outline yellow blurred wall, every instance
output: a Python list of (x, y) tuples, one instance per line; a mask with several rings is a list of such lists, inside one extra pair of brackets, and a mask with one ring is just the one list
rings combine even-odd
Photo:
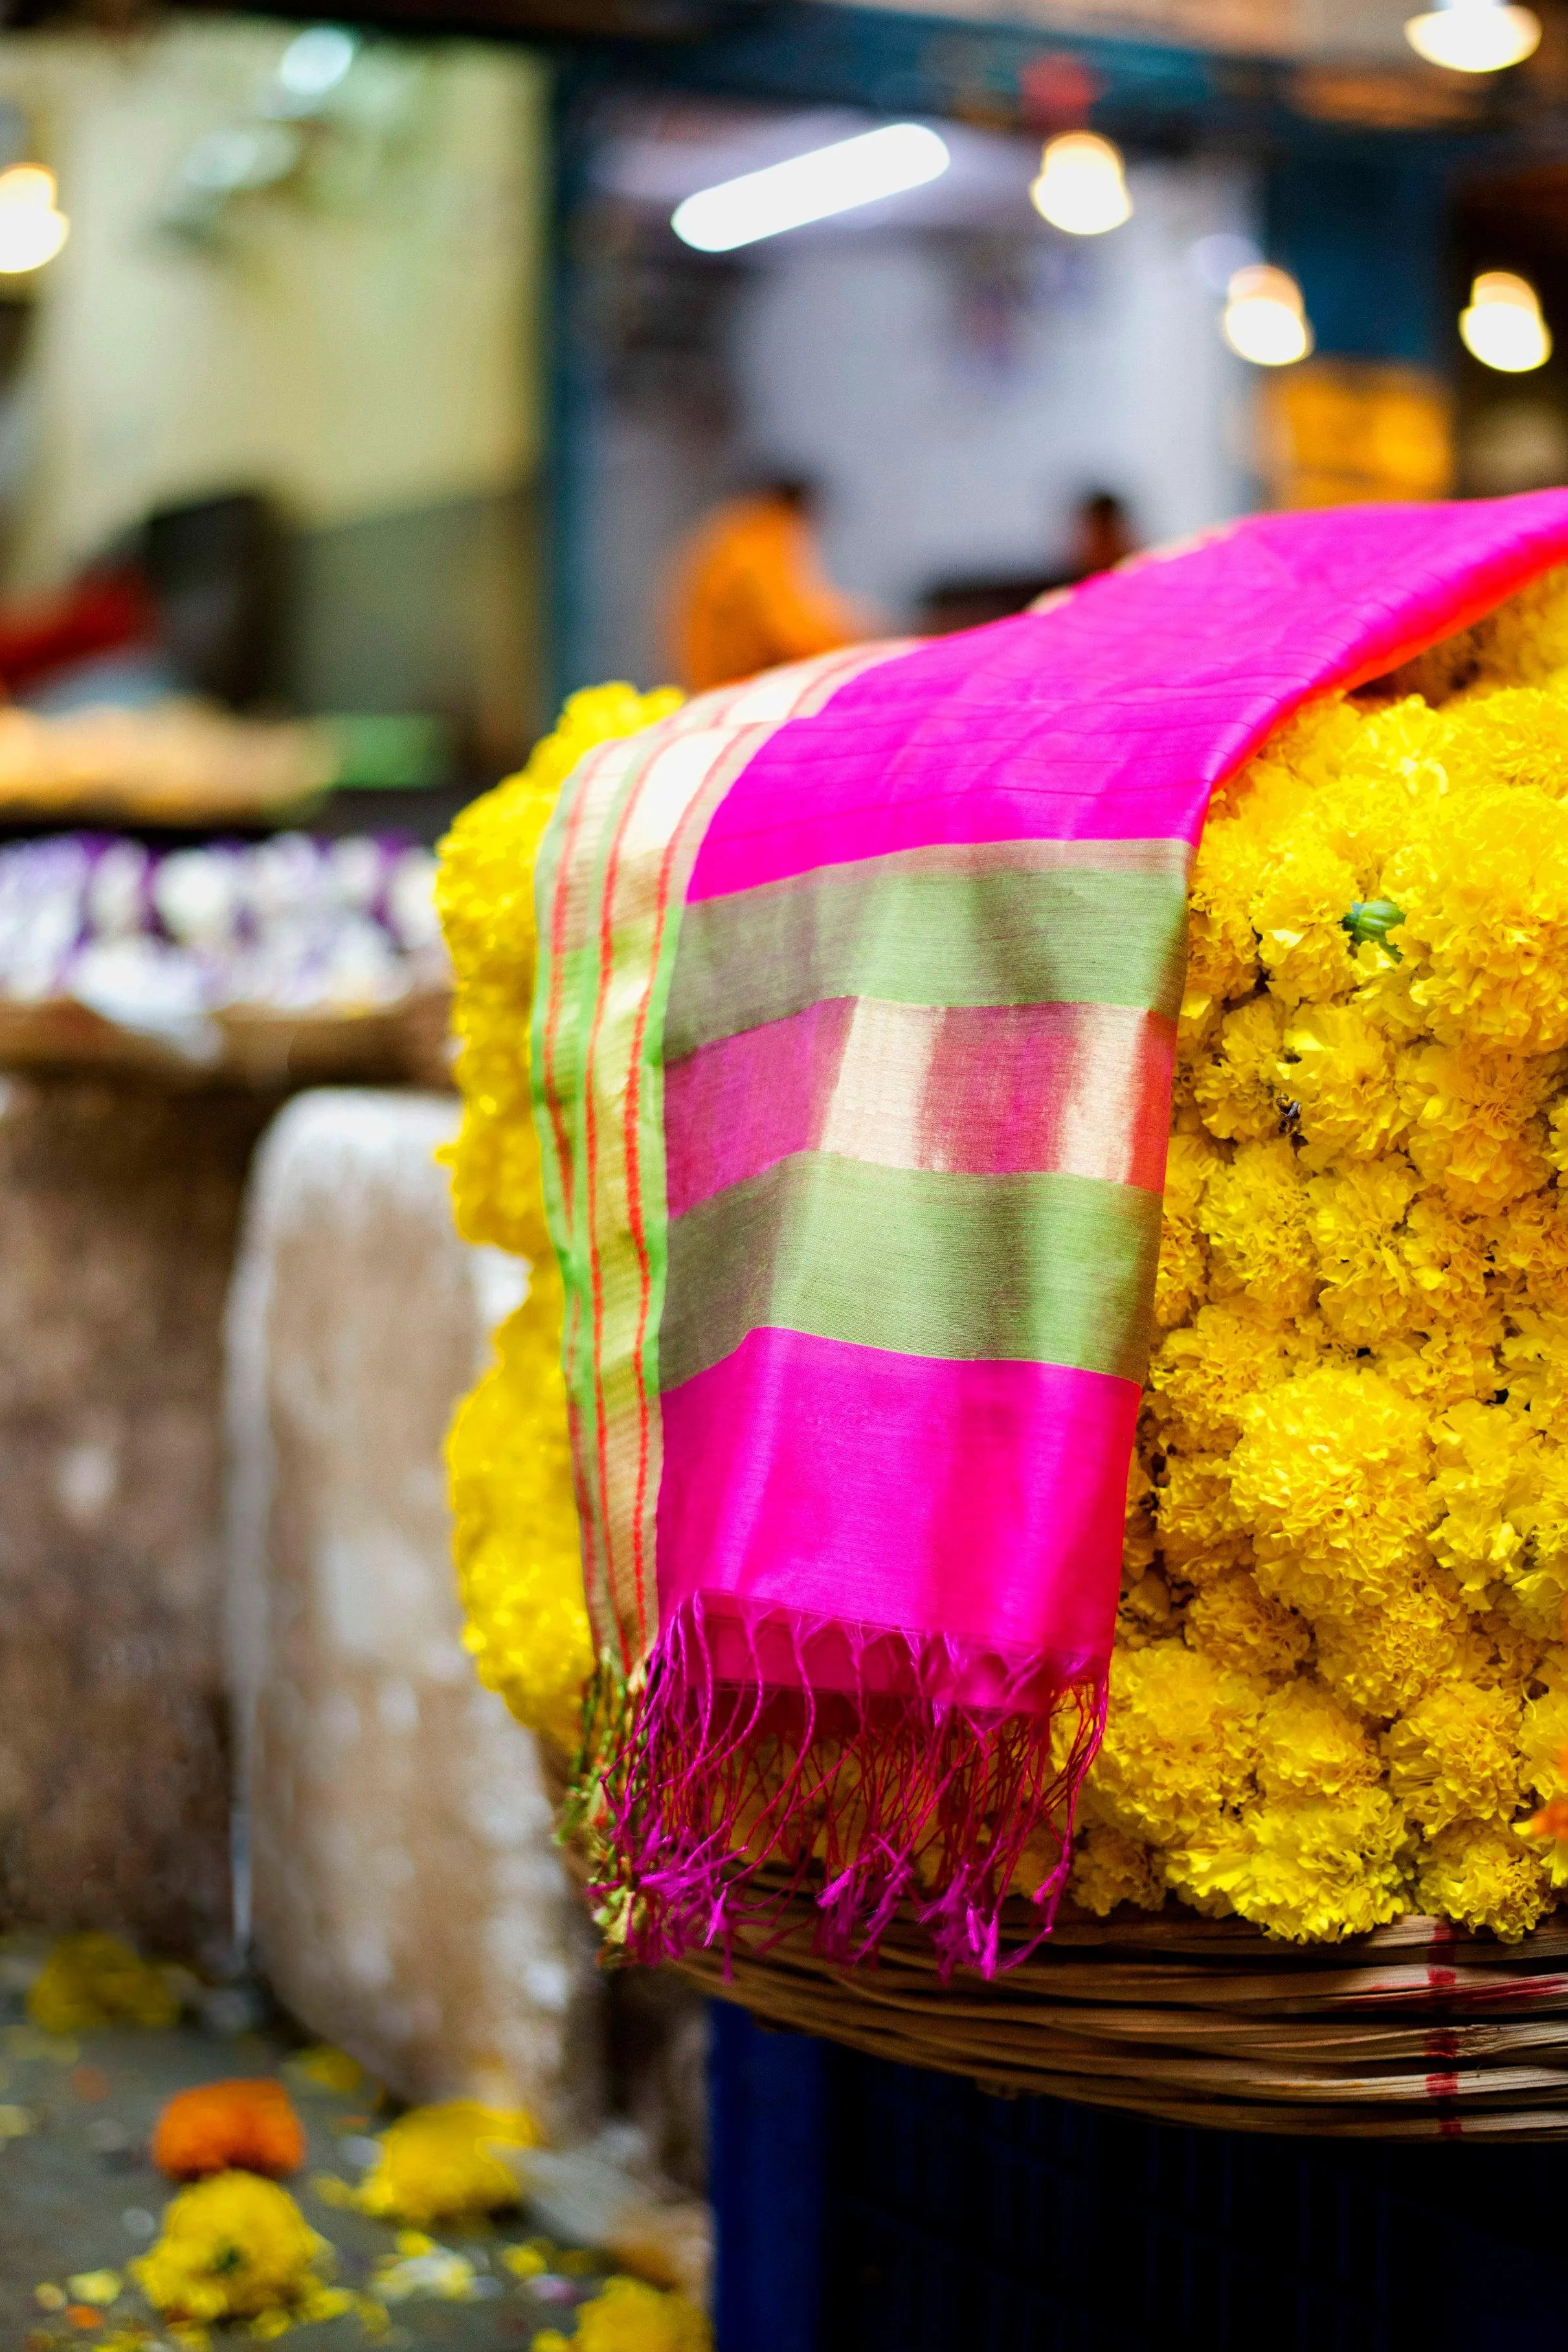
[(1270, 505), (1282, 508), (1304, 508), (1364, 501), (1437, 499), (1450, 492), (1454, 469), (1452, 394), (1443, 380), (1421, 369), (1376, 362), (1324, 356), (1268, 375), (1262, 383), (1262, 469)]

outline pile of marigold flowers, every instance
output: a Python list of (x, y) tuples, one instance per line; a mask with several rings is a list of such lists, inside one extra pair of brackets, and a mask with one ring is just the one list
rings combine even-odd
[[(1095, 1914), (1169, 1898), (1296, 1938), (1334, 1938), (1420, 1911), (1515, 1938), (1537, 1922), (1568, 1876), (1568, 1778), (1559, 1761), (1568, 1733), (1568, 573), (1554, 574), (1381, 687), (1320, 700), (1282, 728), (1215, 801), (1194, 871), (1152, 1353), (1131, 1486), (1125, 1576), (1106, 1742), (1086, 1788), (1071, 1897)], [(463, 1230), (535, 1260), (535, 1291), (500, 1336), (500, 1361), (458, 1415), (450, 1450), (460, 1570), (478, 1669), (524, 1720), (565, 1740), (592, 1653), (581, 1598), (558, 1360), (559, 1285), (544, 1238), (521, 1036), (533, 978), (531, 861), (560, 782), (592, 742), (647, 725), (668, 702), (617, 686), (576, 697), (524, 774), (467, 813), (448, 843), (438, 892), (457, 974), (465, 1126), (453, 1160)]]
[(1071, 1894), (1092, 1911), (1179, 1899), (1294, 1937), (1333, 1937), (1421, 1911), (1517, 1938), (1555, 1901), (1565, 1849), (1551, 1836), (1568, 1716), (1568, 575), (1558, 573), (1415, 665), (1402, 686), (1316, 703), (1275, 736), (1215, 803), (1195, 867), (1152, 1361), (1134, 1466), (1109, 1732), (1088, 1787)]

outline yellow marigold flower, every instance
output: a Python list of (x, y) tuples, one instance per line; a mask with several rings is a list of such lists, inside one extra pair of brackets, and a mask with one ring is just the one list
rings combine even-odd
[(1532, 1507), (1541, 1494), (1542, 1444), (1540, 1434), (1521, 1410), (1468, 1399), (1437, 1418), (1433, 1425), (1436, 1473), (1433, 1493), (1446, 1512), (1429, 1538), (1435, 1559), (1454, 1576), (1466, 1598), (1480, 1603), (1489, 1584), (1520, 1566)]
[(118, 2300), (123, 2290), (123, 2282), (119, 2273), (105, 2268), (95, 2272), (76, 2273), (68, 2279), (67, 2285), (70, 2297), (78, 2303), (108, 2309)]
[(1262, 1706), (1257, 1725), (1258, 1788), (1270, 1801), (1295, 1796), (1337, 1798), (1379, 1781), (1381, 1759), (1361, 1720), (1310, 1675), (1291, 1682), (1272, 1693)]
[(1531, 1311), (1560, 1318), (1568, 1318), (1568, 1203), (1555, 1189), (1514, 1201), (1504, 1213), (1487, 1219), (1481, 1234), (1489, 1258), (1492, 1293), (1520, 1321)]
[(523, 2281), (547, 2273), (551, 2268), (551, 2260), (545, 2244), (539, 2241), (531, 2241), (505, 2249), (500, 2257), (504, 2266), (513, 2276)]
[(1215, 1003), (1247, 995), (1259, 979), (1257, 940), (1248, 913), (1266, 851), (1255, 830), (1222, 815), (1212, 820), (1205, 833), (1193, 872), (1189, 895), (1189, 929), (1186, 992), (1196, 1003)]
[(1355, 758), (1364, 736), (1366, 718), (1358, 707), (1342, 695), (1331, 695), (1304, 706), (1279, 727), (1250, 762), (1225, 786), (1216, 800), (1215, 812), (1220, 821), (1232, 821), (1253, 838), (1258, 875), (1274, 854), (1281, 838), (1312, 813)]
[(1554, 1899), (1544, 1856), (1516, 1835), (1509, 1823), (1494, 1821), (1457, 1821), (1439, 1832), (1423, 1851), (1416, 1864), (1415, 1896), (1423, 1911), (1450, 1917), (1473, 1929), (1487, 1928), (1504, 1941), (1515, 1941), (1535, 1926)]
[(1402, 1052), (1397, 1062), (1397, 1091), (1408, 1123), (1407, 1151), (1422, 1177), (1441, 1186), (1457, 1208), (1472, 1214), (1500, 1209), (1542, 1187), (1549, 1174), (1542, 1105), (1556, 1079), (1557, 1057), (1427, 1045)]
[(1506, 1391), (1510, 1401), (1527, 1410), (1535, 1424), (1548, 1431), (1563, 1425), (1561, 1417), (1568, 1405), (1568, 1314), (1537, 1314), (1522, 1304), (1510, 1302), (1510, 1322), (1512, 1326), (1498, 1346), (1500, 1376), (1496, 1385)]
[(1477, 624), (1470, 634), (1477, 680), (1481, 686), (1550, 685), (1568, 667), (1568, 570), (1559, 569), (1542, 575)]
[(1224, 1165), (1222, 1153), (1205, 1135), (1175, 1135), (1171, 1138), (1164, 1185), (1161, 1244), (1154, 1298), (1154, 1321), (1161, 1327), (1181, 1322), (1204, 1300), (1207, 1278), (1207, 1251), (1197, 1226), (1205, 1192), (1213, 1171)]
[[(365, 2068), (349, 2053), (332, 2044), (323, 2043), (308, 2046), (289, 2062), (289, 2071), (311, 2085), (346, 2098), (354, 2095), (367, 2082)], [(373, 2084), (366, 2086), (372, 2105), (381, 2095), (378, 2087)]]
[(303, 2305), (321, 2290), (320, 2269), (332, 2250), (309, 2225), (293, 2199), (280, 2186), (247, 2172), (217, 2174), (179, 2193), (164, 2210), (161, 2235), (148, 2253), (130, 2264), (132, 2275), (153, 2307), (169, 2317), (202, 2323), (237, 2317), (257, 2317)]
[(1315, 1620), (1318, 1669), (1322, 1681), (1348, 1706), (1373, 1717), (1387, 1718), (1412, 1706), (1439, 1677), (1455, 1670), (1466, 1633), (1466, 1612), (1458, 1597), (1429, 1577), (1413, 1575), (1406, 1583), (1391, 1587), (1373, 1607), (1319, 1614)]
[(601, 741), (634, 734), (679, 706), (681, 696), (672, 688), (642, 697), (627, 685), (608, 685), (571, 697), (554, 730), (537, 745), (523, 771), (465, 809), (442, 844), (436, 897), (455, 976), (454, 1029), (460, 1046), (457, 1073), (464, 1101), (463, 1129), (451, 1156), (457, 1220), (466, 1235), (536, 1259), (545, 1252), (526, 1049), (536, 950), (532, 882), (533, 860), (562, 785), (583, 755)]
[(583, 1591), (563, 1382), (560, 1363), (562, 1281), (552, 1255), (535, 1267), (528, 1297), (496, 1334), (497, 1362), (458, 1408), (447, 1446), (458, 1578), (467, 1622), (464, 1638), (482, 1683), (500, 1693), (517, 1719), (570, 1750), (578, 1741), (581, 1689), (593, 1669), (593, 1644)]
[(1364, 1933), (1400, 1916), (1405, 1907), (1401, 1854), (1405, 1834), (1403, 1817), (1394, 1799), (1380, 1786), (1359, 1786), (1340, 1796), (1292, 1796), (1247, 1807), (1238, 1817), (1216, 1816), (1206, 1831), (1168, 1858), (1172, 1887), (1203, 1904), (1220, 1897), (1241, 1916), (1287, 1938), (1321, 1940)]
[(1292, 1144), (1284, 1137), (1239, 1146), (1231, 1163), (1214, 1170), (1205, 1187), (1197, 1220), (1214, 1258), (1213, 1293), (1242, 1291), (1267, 1313), (1281, 1323), (1300, 1316), (1311, 1304), (1315, 1265), (1309, 1227), (1307, 1197)]
[(1200, 1584), (1251, 1558), (1247, 1529), (1237, 1516), (1233, 1499), (1230, 1462), (1221, 1454), (1189, 1456), (1173, 1454), (1166, 1460), (1162, 1479), (1155, 1488), (1159, 1554), (1168, 1568), (1186, 1583)]
[(1207, 1055), (1197, 1063), (1193, 1082), (1193, 1100), (1206, 1128), (1216, 1138), (1228, 1140), (1263, 1140), (1279, 1133), (1281, 1119), (1279, 1063), (1285, 1026), (1284, 1010), (1276, 998), (1263, 993), (1223, 1014)]
[(1412, 845), (1392, 861), (1385, 876), (1386, 894), (1403, 908), (1400, 950), (1424, 967), (1412, 983), (1412, 999), (1426, 1011), (1435, 1034), (1445, 1043), (1483, 1045), (1531, 1055), (1552, 1053), (1568, 1043), (1568, 807), (1533, 787), (1495, 786), (1457, 793), (1432, 803)]
[(1516, 1833), (1524, 1838), (1542, 1841), (1550, 1885), (1556, 1894), (1568, 1880), (1568, 1795), (1557, 1795), (1526, 1821), (1513, 1824)]
[(1395, 1049), (1429, 1042), (1429, 1031), (1425, 1013), (1415, 1004), (1412, 992), (1421, 966), (1405, 959), (1394, 963), (1387, 948), (1363, 941), (1355, 950), (1358, 982), (1352, 1001), (1375, 1028), (1384, 1034)]
[(1253, 1574), (1240, 1570), (1220, 1576), (1199, 1589), (1185, 1609), (1184, 1638), (1220, 1668), (1242, 1674), (1265, 1685), (1281, 1682), (1297, 1672), (1311, 1643), (1310, 1629), (1304, 1621), (1261, 1591)]
[(1263, 1589), (1291, 1606), (1342, 1611), (1376, 1602), (1401, 1586), (1426, 1558), (1424, 1536), (1435, 1515), (1429, 1494), (1430, 1452), (1424, 1413), (1377, 1375), (1357, 1365), (1325, 1365), (1277, 1385), (1245, 1408), (1244, 1434), (1231, 1460), (1232, 1504), (1237, 1517), (1251, 1531)]
[(1227, 1452), (1240, 1434), (1242, 1409), (1252, 1397), (1288, 1375), (1297, 1360), (1321, 1335), (1310, 1326), (1304, 1341), (1300, 1329), (1280, 1328), (1244, 1298), (1200, 1307), (1191, 1322), (1165, 1334), (1155, 1351), (1149, 1376), (1151, 1400), (1162, 1442), (1193, 1454)]
[(1489, 1312), (1487, 1235), (1475, 1221), (1458, 1215), (1442, 1196), (1427, 1192), (1413, 1202), (1397, 1239), (1398, 1253), (1412, 1286), (1412, 1316), (1415, 1328), (1432, 1332), (1464, 1325), (1495, 1327), (1495, 1315)]
[(1316, 698), (1302, 706), (1279, 727), (1265, 748), (1264, 757), (1279, 761), (1317, 794), (1331, 785), (1361, 757), (1368, 725), (1367, 714), (1342, 693), (1332, 692)]
[(1152, 1570), (1130, 1581), (1125, 1580), (1117, 1613), (1117, 1641), (1129, 1648), (1139, 1648), (1152, 1640), (1169, 1638), (1181, 1629), (1183, 1622), (1165, 1580)]
[(1358, 897), (1356, 869), (1309, 824), (1300, 824), (1288, 835), (1266, 866), (1249, 909), (1253, 925), (1259, 936), (1259, 954), (1271, 991), (1290, 1007), (1305, 1002), (1324, 1005), (1350, 993), (1357, 980), (1352, 941), (1343, 927), (1343, 918)]
[(607, 2278), (600, 2294), (578, 2308), (574, 2336), (569, 2339), (555, 2330), (547, 2330), (533, 2338), (534, 2352), (711, 2352), (712, 2337), (708, 2320), (696, 2305), (679, 2294), (666, 2293), (626, 2276)]
[(1568, 1885), (1568, 1692), (1554, 1687), (1525, 1706), (1521, 1744), (1521, 1767), (1525, 1787), (1543, 1800), (1541, 1810), (1526, 1822), (1514, 1824), (1518, 1834), (1541, 1841), (1541, 1851), (1552, 1887), (1556, 1894)]
[(1517, 1809), (1521, 1788), (1517, 1747), (1521, 1713), (1518, 1696), (1501, 1688), (1479, 1689), (1454, 1678), (1439, 1682), (1392, 1726), (1384, 1738), (1390, 1790), (1429, 1837), (1462, 1819), (1482, 1820), (1510, 1815)]
[(1490, 1401), (1503, 1383), (1496, 1348), (1502, 1336), (1501, 1318), (1492, 1317), (1474, 1330), (1463, 1326), (1429, 1334), (1389, 1339), (1368, 1358), (1369, 1366), (1396, 1389), (1436, 1413), (1468, 1397)]
[(27, 2008), (34, 2023), (47, 2032), (73, 2035), (118, 2024), (162, 2030), (177, 2021), (180, 2003), (163, 1973), (119, 1938), (104, 1933), (83, 1933), (57, 1939), (27, 1993)]
[(1459, 704), (1445, 714), (1444, 764), (1452, 787), (1460, 791), (1479, 784), (1530, 785), (1557, 799), (1568, 798), (1568, 701), (1562, 694), (1526, 685), (1491, 691), (1479, 700)]
[(1300, 1004), (1283, 1026), (1282, 1049), (1274, 1076), (1278, 1095), (1291, 1098), (1298, 1108), (1303, 1166), (1316, 1171), (1341, 1160), (1369, 1160), (1398, 1143), (1404, 1131), (1405, 1118), (1392, 1084), (1394, 1062), (1387, 1039), (1355, 1004), (1321, 1005)]
[(1163, 1872), (1159, 1859), (1147, 1845), (1126, 1836), (1106, 1822), (1090, 1822), (1078, 1841), (1068, 1884), (1068, 1897), (1082, 1908), (1101, 1918), (1124, 1902), (1150, 1911), (1161, 1909), (1165, 1898)]
[(1417, 694), (1410, 694), (1362, 715), (1355, 735), (1347, 744), (1338, 774), (1326, 779), (1312, 800), (1312, 823), (1356, 870), (1358, 898), (1365, 902), (1384, 897), (1383, 877), (1389, 861), (1408, 838), (1420, 810), (1447, 790), (1447, 754), (1450, 733), (1448, 719), (1426, 706)]
[(1568, 1654), (1560, 1648), (1548, 1652), (1540, 1667), (1540, 1678), (1547, 1686), (1523, 1705), (1519, 1743), (1522, 1788), (1545, 1801), (1568, 1791), (1568, 1779), (1563, 1769), (1563, 1753), (1568, 1748)]
[(1548, 1158), (1559, 1179), (1568, 1174), (1568, 1095), (1563, 1095), (1551, 1104), (1549, 1110), (1550, 1139), (1547, 1149)]
[(1538, 1678), (1549, 1644), (1499, 1607), (1471, 1616), (1465, 1629), (1459, 1650), (1459, 1670), (1467, 1680), (1478, 1687), (1504, 1686), (1515, 1702), (1521, 1701), (1529, 1685)]
[[(1494, 1594), (1500, 1612), (1544, 1643), (1558, 1643), (1568, 1629), (1568, 1449), (1553, 1438), (1546, 1438), (1533, 1457), (1532, 1468), (1539, 1483), (1533, 1499), (1520, 1507), (1526, 1540), (1521, 1551), (1509, 1559)], [(1532, 1406), (1530, 1418), (1533, 1423), (1541, 1417)]]
[(1155, 1500), (1152, 1473), (1142, 1441), (1133, 1449), (1129, 1465), (1123, 1543), (1123, 1580), (1134, 1582), (1152, 1566), (1157, 1549), (1153, 1515)]
[(498, 2151), (527, 2148), (539, 2145), (540, 2130), (525, 2110), (500, 2110), (471, 2100), (460, 2100), (410, 2110), (380, 2137), (378, 2158), (362, 2184), (357, 2201), (366, 2212), (423, 2229), (440, 2221), (504, 2210), (520, 2200), (519, 2178)]
[(1179, 1643), (1166, 1642), (1113, 1658), (1108, 1732), (1085, 1790), (1089, 1819), (1109, 1822), (1127, 1836), (1168, 1848), (1192, 1836), (1217, 1808), (1238, 1801), (1248, 1787), (1255, 1752), (1254, 1727), (1265, 1693), (1246, 1677), (1220, 1671), (1210, 1661)]
[(1418, 1182), (1407, 1162), (1396, 1155), (1312, 1178), (1307, 1186), (1308, 1226), (1322, 1283), (1318, 1303), (1331, 1332), (1350, 1347), (1363, 1347), (1406, 1329), (1417, 1295), (1415, 1282), (1398, 1238)]

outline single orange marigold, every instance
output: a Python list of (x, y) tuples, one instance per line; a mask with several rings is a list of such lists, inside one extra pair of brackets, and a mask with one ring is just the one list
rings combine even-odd
[(151, 2152), (155, 2164), (171, 2179), (186, 2179), (236, 2168), (276, 2179), (295, 2172), (305, 2159), (305, 2135), (283, 2084), (273, 2078), (226, 2080), (195, 2087), (174, 2095), (163, 2108), (153, 2135)]

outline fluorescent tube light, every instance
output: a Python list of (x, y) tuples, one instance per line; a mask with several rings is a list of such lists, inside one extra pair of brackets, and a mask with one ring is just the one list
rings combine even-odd
[(671, 226), (685, 244), (701, 252), (724, 252), (924, 184), (939, 177), (951, 163), (948, 147), (935, 131), (915, 123), (899, 123), (864, 133), (700, 191), (685, 199), (672, 215)]

